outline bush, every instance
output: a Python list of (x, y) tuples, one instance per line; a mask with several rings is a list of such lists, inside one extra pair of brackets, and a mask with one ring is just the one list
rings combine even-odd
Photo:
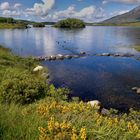
[(33, 27), (45, 27), (45, 24), (41, 23), (35, 23), (34, 22)]
[(62, 20), (55, 24), (54, 27), (61, 28), (71, 28), (69, 29), (76, 28), (85, 28), (85, 24), (82, 20), (73, 18), (67, 18), (69, 19)]
[(30, 74), (29, 71), (22, 71), (23, 69), (22, 70), (15, 68), (9, 68), (5, 73), (5, 77), (4, 75), (2, 82), (1, 80), (0, 91), (0, 101), (3, 103), (8, 103), (8, 104), (13, 102), (16, 103), (24, 104), (33, 102), (41, 98), (45, 97), (48, 87), (45, 81), (46, 80), (40, 79), (42, 78), (35, 75)]

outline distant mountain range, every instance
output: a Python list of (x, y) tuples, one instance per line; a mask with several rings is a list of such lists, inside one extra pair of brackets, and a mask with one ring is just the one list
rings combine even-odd
[(137, 7), (130, 11), (121, 15), (116, 16), (106, 20), (101, 23), (108, 24), (118, 24), (122, 23), (135, 22), (139, 22), (140, 20), (140, 6)]

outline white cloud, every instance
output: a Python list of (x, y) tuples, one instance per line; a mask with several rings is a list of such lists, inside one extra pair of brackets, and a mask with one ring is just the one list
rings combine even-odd
[[(76, 5), (72, 5), (67, 8), (63, 10), (59, 10), (53, 9), (53, 7), (55, 4), (55, 0), (42, 0), (42, 3), (35, 3), (32, 8), (29, 8), (25, 9), (20, 3), (10, 4), (8, 2), (4, 2), (0, 4), (0, 12), (1, 16), (14, 17), (20, 16), (21, 18), (25, 19), (29, 18), (33, 20), (40, 21), (57, 21), (66, 18), (78, 18), (83, 20), (87, 22), (94, 22), (101, 21), (114, 16), (127, 12), (129, 12), (125, 10), (123, 11), (116, 11), (112, 13), (107, 13), (103, 8), (94, 6), (95, 5), (91, 5), (80, 10), (77, 10), (77, 9)], [(104, 5), (105, 3), (113, 1), (114, 2), (120, 2), (125, 1), (130, 2), (130, 0), (103, 0)], [(135, 0), (131, 0), (131, 2), (133, 1), (137, 1)], [(76, 0), (79, 1), (84, 1), (82, 0)], [(140, 1), (140, 0), (136, 0), (139, 1)]]
[(140, 4), (140, 0), (103, 0), (103, 2), (101, 3), (105, 4), (109, 2), (116, 2), (128, 4)]
[(3, 16), (9, 17), (16, 16), (20, 16), (22, 14), (20, 12), (16, 11), (4, 10), (2, 13)]
[(104, 14), (104, 10), (101, 8), (96, 8), (96, 7), (92, 5), (93, 6), (86, 7), (80, 10), (81, 11), (76, 11), (75, 6), (71, 6), (64, 10), (60, 11), (56, 11), (50, 14), (46, 17), (46, 19), (54, 21), (56, 21), (66, 18), (78, 18), (88, 22), (98, 21), (105, 16)]
[(34, 8), (28, 8), (26, 9), (27, 13), (33, 15), (40, 16), (44, 17), (42, 16), (47, 16), (49, 11), (50, 10), (51, 10), (55, 3), (55, 0), (42, 0), (43, 3), (35, 3), (33, 7)]
[(112, 17), (119, 15), (121, 15), (125, 13), (129, 12), (129, 10), (125, 10), (121, 11), (114, 11), (112, 14), (111, 12), (109, 16)]
[(0, 4), (0, 10), (6, 10), (10, 9), (10, 4), (8, 2), (4, 2)]
[(15, 3), (14, 6), (15, 9), (20, 7), (23, 6), (19, 3)]

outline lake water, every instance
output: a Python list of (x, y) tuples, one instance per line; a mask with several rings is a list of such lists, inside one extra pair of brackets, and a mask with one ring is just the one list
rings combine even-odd
[[(131, 88), (136, 86), (140, 87), (140, 62), (133, 58), (106, 57), (92, 56), (88, 56), (82, 58), (67, 60), (60, 61), (42, 62), (44, 66), (48, 66), (51, 76), (51, 82), (57, 87), (68, 87), (72, 92), (72, 96), (77, 96), (86, 101), (93, 100), (97, 100), (101, 101), (104, 106), (108, 108), (116, 108), (122, 110), (126, 110), (132, 107), (138, 109), (140, 108), (140, 95), (138, 95), (131, 90)], [(140, 45), (140, 28), (132, 27), (91, 27), (89, 26), (84, 29), (76, 30), (70, 30), (58, 29), (54, 28), (47, 26), (49, 27), (38, 29), (40, 28), (33, 28), (22, 30), (0, 30), (0, 44), (5, 46), (11, 48), (14, 53), (23, 56), (48, 56), (56, 54), (73, 54), (78, 53), (84, 51), (90, 54), (101, 53), (129, 53), (133, 54), (137, 57), (140, 56), (139, 52), (132, 48), (133, 45)]]

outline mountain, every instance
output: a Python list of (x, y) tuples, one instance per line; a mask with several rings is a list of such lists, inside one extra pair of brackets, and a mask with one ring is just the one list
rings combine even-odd
[(140, 21), (140, 6), (137, 7), (130, 11), (121, 15), (116, 16), (106, 20), (101, 23), (110, 24), (117, 24), (121, 23), (134, 22)]

